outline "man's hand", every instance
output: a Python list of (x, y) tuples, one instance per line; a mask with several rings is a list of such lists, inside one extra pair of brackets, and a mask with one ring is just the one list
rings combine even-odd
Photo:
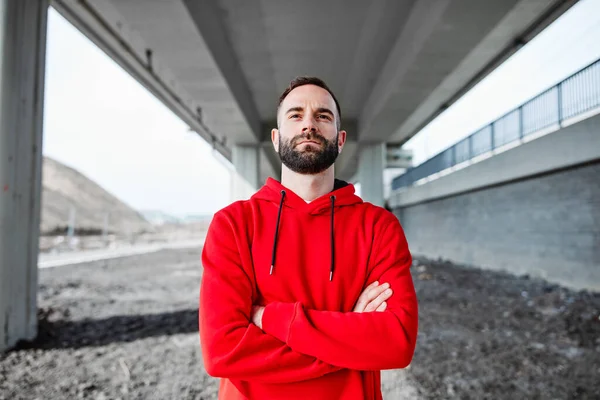
[(254, 305), (252, 309), (251, 322), (255, 324), (258, 328), (262, 329), (262, 318), (264, 311), (265, 306), (258, 306)]
[(375, 281), (365, 289), (359, 297), (353, 311), (357, 313), (378, 311), (379, 312), (385, 311), (387, 307), (386, 300), (390, 298), (393, 293), (388, 282), (381, 285), (376, 281)]

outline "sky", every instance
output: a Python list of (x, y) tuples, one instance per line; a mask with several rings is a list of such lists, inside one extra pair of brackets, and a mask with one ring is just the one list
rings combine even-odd
[[(177, 216), (189, 214), (210, 214), (229, 204), (231, 185), (230, 166), (215, 158), (211, 147), (150, 93), (54, 10), (50, 9), (48, 23), (43, 154), (78, 170), (137, 210), (158, 210)], [(419, 164), (600, 57), (600, 0), (582, 0), (431, 123), (404, 146), (414, 151), (414, 164)]]
[(79, 171), (137, 210), (159, 210), (175, 216), (190, 214), (210, 214), (226, 205), (230, 198), (230, 172), (222, 163), (213, 157), (211, 147), (165, 106), (54, 10), (50, 9), (48, 23), (43, 153)]

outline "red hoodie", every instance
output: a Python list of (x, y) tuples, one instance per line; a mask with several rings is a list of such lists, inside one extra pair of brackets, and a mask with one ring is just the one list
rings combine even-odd
[[(404, 368), (411, 362), (417, 337), (417, 300), (409, 269), (412, 261), (404, 233), (397, 218), (385, 209), (364, 202), (354, 194), (354, 185), (348, 184), (308, 203), (273, 179), (269, 180), (250, 200), (233, 203), (216, 214), (209, 229), (202, 254), (203, 275), (200, 293), (199, 325), (203, 357), (207, 374), (222, 378), (218, 399), (354, 400), (381, 399), (380, 370)], [(356, 313), (352, 311), (363, 289), (375, 280), (389, 283), (394, 292), (384, 312)], [(265, 305), (261, 329), (251, 322), (252, 305)]]

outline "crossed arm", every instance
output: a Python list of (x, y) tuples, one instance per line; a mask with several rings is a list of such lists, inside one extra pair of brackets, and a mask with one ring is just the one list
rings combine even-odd
[[(393, 292), (388, 282), (380, 284), (377, 280), (366, 287), (361, 294), (358, 299), (352, 312), (360, 313), (365, 312), (383, 312), (387, 307), (386, 301), (392, 296)], [(260, 306), (254, 305), (252, 309), (251, 322), (261, 329), (262, 329), (262, 317), (264, 313), (265, 306)]]
[[(293, 382), (314, 378), (346, 368), (365, 370), (403, 367), (411, 360), (416, 336), (416, 298), (406, 263), (410, 264), (410, 255), (397, 254), (398, 249), (386, 250), (380, 246), (376, 250), (380, 253), (367, 281), (372, 282), (378, 279), (402, 290), (390, 297), (384, 294), (385, 285), (373, 285), (364, 290), (353, 312), (348, 313), (307, 310), (298, 303), (273, 303), (264, 308), (252, 307), (252, 272), (244, 270), (236, 244), (236, 233), (230, 220), (221, 215), (215, 217), (217, 233), (207, 237), (203, 254), (204, 269), (200, 303), (200, 333), (205, 366), (210, 375), (244, 380), (274, 383)], [(398, 233), (397, 228), (388, 229), (391, 236)], [(343, 337), (338, 332), (348, 332)], [(360, 311), (381, 311), (364, 313)]]

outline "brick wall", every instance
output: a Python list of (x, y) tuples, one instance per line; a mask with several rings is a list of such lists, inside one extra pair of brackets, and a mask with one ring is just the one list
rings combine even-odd
[(600, 161), (509, 183), (394, 210), (405, 229), (411, 251), (415, 254), (433, 258), (441, 258), (478, 267), (504, 270), (518, 274), (529, 274), (578, 288), (592, 288), (600, 291)]

